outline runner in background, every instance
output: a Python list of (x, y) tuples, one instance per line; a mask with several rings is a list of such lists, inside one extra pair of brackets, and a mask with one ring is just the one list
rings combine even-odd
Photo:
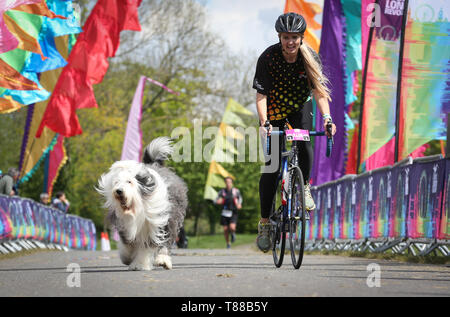
[(216, 200), (216, 204), (223, 206), (221, 214), (221, 220), (220, 222), (223, 227), (227, 248), (231, 248), (230, 239), (231, 234), (231, 243), (233, 243), (236, 239), (235, 235), (238, 216), (238, 212), (242, 207), (242, 197), (239, 189), (233, 187), (233, 180), (230, 176), (225, 178), (226, 188), (219, 191), (218, 196)]

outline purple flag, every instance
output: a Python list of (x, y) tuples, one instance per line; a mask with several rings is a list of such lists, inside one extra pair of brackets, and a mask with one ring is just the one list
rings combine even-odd
[(141, 76), (134, 96), (128, 119), (127, 127), (123, 146), (121, 160), (132, 160), (140, 162), (142, 155), (142, 131), (140, 125), (142, 117), (142, 107), (143, 93), (145, 85), (146, 78), (145, 76)]
[[(323, 24), (320, 49), (319, 53), (322, 61), (325, 75), (328, 77), (331, 84), (331, 98), (330, 109), (333, 120), (337, 127), (337, 132), (334, 138), (333, 150), (330, 158), (326, 158), (326, 137), (318, 137), (315, 139), (314, 162), (311, 177), (313, 184), (317, 185), (328, 181), (335, 180), (341, 177), (345, 174), (345, 166), (347, 143), (345, 120), (345, 89), (346, 85), (344, 81), (345, 75), (345, 20), (340, 0), (333, 0), (324, 2)], [(316, 122), (316, 129), (319, 131), (323, 130), (323, 121), (320, 115), (317, 115)]]

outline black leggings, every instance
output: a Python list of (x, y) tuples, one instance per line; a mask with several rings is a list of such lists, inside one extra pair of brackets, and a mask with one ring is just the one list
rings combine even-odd
[[(275, 172), (263, 172), (260, 179), (259, 187), (261, 214), (261, 218), (269, 218), (271, 207), (276, 190), (276, 182), (280, 172), (281, 158), (281, 148), (278, 154), (279, 154), (278, 167)], [(294, 128), (299, 129), (312, 130), (313, 117), (312, 112), (312, 102), (306, 102), (300, 111), (290, 115), (287, 118), (290, 125)], [(313, 150), (310, 142), (297, 142), (298, 152), (300, 159), (298, 161), (306, 184), (309, 183), (310, 173), (312, 168), (313, 158)], [(285, 120), (281, 120), (277, 121), (271, 121), (272, 126), (282, 129), (285, 123)], [(265, 163), (266, 167), (270, 165), (270, 161)], [(281, 141), (283, 137), (280, 136), (280, 148), (281, 146)]]

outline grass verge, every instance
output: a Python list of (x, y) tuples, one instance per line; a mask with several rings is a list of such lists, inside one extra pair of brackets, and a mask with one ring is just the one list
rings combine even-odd
[[(222, 249), (226, 248), (226, 243), (225, 238), (223, 234), (218, 234), (214, 235), (205, 235), (188, 237), (188, 249)], [(251, 244), (255, 242), (256, 236), (255, 234), (236, 234), (236, 241), (232, 244), (232, 248), (243, 245)]]

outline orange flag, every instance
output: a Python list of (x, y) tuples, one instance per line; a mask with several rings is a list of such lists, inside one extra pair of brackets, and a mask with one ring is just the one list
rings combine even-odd
[(5, 96), (0, 98), (0, 112), (1, 114), (13, 112), (21, 108), (23, 105), (15, 101), (9, 96)]
[(40, 89), (36, 83), (25, 77), (18, 72), (4, 61), (0, 58), (0, 87), (8, 89), (19, 90), (38, 90)]
[(306, 2), (303, 0), (286, 0), (285, 8), (283, 13), (294, 12), (300, 14), (304, 17), (307, 23), (307, 28), (305, 32), (305, 39), (308, 44), (317, 52), (319, 51), (320, 41), (316, 35), (310, 29), (317, 30), (322, 28), (322, 26), (314, 20), (315, 15), (322, 13), (322, 8), (317, 4)]

